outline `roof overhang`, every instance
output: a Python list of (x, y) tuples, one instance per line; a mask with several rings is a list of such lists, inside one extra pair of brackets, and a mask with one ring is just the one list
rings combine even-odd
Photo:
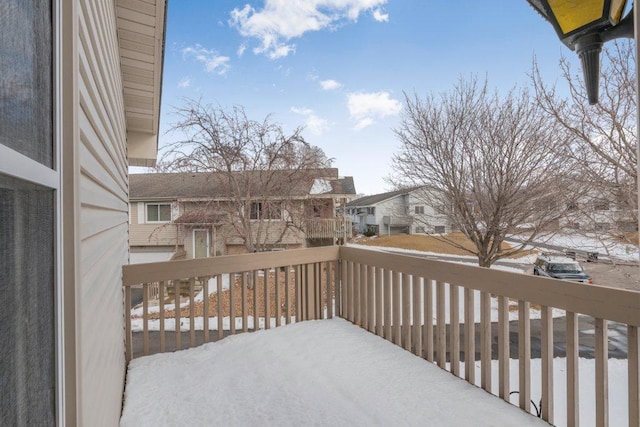
[(116, 0), (117, 28), (121, 69), (123, 81), (123, 93), (125, 110), (129, 164), (133, 166), (155, 166), (157, 155), (161, 97), (162, 75), (164, 53), (166, 14), (166, 0)]

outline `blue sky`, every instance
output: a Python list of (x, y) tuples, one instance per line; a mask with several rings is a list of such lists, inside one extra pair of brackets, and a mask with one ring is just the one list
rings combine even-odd
[(169, 1), (163, 84), (160, 146), (180, 136), (166, 132), (177, 119), (172, 113), (185, 96), (225, 107), (242, 104), (251, 119), (262, 120), (268, 113), (287, 130), (306, 125), (304, 136), (312, 144), (321, 147), (339, 169), (341, 175), (354, 176), (357, 193), (375, 194), (389, 189), (383, 178), (392, 174), (390, 159), (398, 144), (393, 132), (399, 121), (403, 103), (403, 92), (426, 95), (450, 90), (459, 78), (476, 74), (481, 77), (487, 76), (490, 86), (504, 92), (515, 85), (527, 86), (534, 53), (546, 80), (553, 83), (559, 76), (558, 61), (562, 53), (577, 64), (577, 57), (559, 42), (552, 28), (523, 0), (464, 1), (408, 0), (265, 0), (248, 2), (225, 0)]

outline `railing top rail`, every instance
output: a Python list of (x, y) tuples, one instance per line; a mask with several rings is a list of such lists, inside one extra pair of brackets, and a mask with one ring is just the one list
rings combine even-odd
[(239, 272), (268, 268), (337, 260), (339, 247), (335, 246), (272, 252), (265, 252), (196, 259), (159, 262), (127, 265), (123, 266), (123, 286), (130, 286), (164, 280), (173, 280), (187, 278)]
[(400, 272), (461, 286), (511, 298), (588, 315), (595, 317), (624, 323), (635, 326), (640, 326), (640, 292), (597, 285), (591, 285), (489, 269), (474, 266), (426, 259), (415, 256), (342, 246), (340, 250), (340, 259)]

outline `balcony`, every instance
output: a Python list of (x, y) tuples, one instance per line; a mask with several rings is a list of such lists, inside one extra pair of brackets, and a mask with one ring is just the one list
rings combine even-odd
[[(585, 407), (585, 395), (579, 393), (580, 382), (592, 382), (595, 405), (592, 419), (586, 420), (600, 426), (609, 425), (609, 357), (620, 357), (626, 366), (626, 393), (623, 400), (625, 425), (637, 426), (640, 418), (639, 386), (640, 376), (638, 329), (640, 325), (640, 295), (632, 291), (561, 281), (355, 248), (334, 246), (274, 253), (261, 253), (202, 259), (124, 266), (123, 277), (127, 307), (131, 306), (132, 288), (142, 288), (142, 307), (126, 320), (127, 360), (144, 355), (195, 346), (233, 334), (277, 327), (294, 322), (340, 317), (400, 347), (432, 365), (479, 386), (477, 399), (485, 399), (480, 389), (495, 394), (494, 400), (510, 401), (510, 394), (517, 391), (517, 405), (526, 412), (539, 410), (541, 418), (553, 424), (579, 425), (581, 399)], [(594, 374), (579, 369), (580, 357), (593, 357)], [(172, 305), (154, 305), (149, 290), (158, 286), (159, 300)], [(510, 364), (516, 366), (518, 389), (511, 388)], [(566, 374), (558, 375), (559, 357), (566, 358)], [(566, 387), (561, 396), (555, 392), (560, 384)], [(540, 387), (540, 394), (532, 395), (533, 384)], [(195, 288), (202, 286), (202, 295), (196, 295)], [(562, 420), (555, 414), (561, 405)]]
[(315, 218), (304, 222), (303, 229), (307, 239), (333, 239), (331, 240), (341, 239), (344, 241), (352, 236), (352, 223), (350, 219), (346, 218), (337, 218), (333, 219), (319, 218)]

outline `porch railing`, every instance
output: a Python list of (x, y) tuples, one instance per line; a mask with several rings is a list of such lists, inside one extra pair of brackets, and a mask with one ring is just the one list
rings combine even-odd
[[(237, 332), (282, 325), (296, 320), (329, 318), (338, 315), (380, 336), (474, 384), (478, 375), (482, 389), (492, 392), (492, 360), (496, 361), (498, 373), (497, 395), (507, 401), (514, 390), (510, 387), (509, 359), (518, 358), (518, 405), (525, 411), (531, 411), (531, 307), (539, 309), (541, 355), (541, 417), (554, 424), (554, 382), (566, 381), (567, 425), (579, 425), (579, 314), (594, 317), (594, 330), (596, 426), (608, 426), (608, 326), (611, 321), (626, 324), (628, 383), (628, 424), (637, 427), (640, 422), (640, 373), (638, 329), (640, 325), (640, 294), (632, 291), (549, 279), (358, 248), (336, 246), (275, 253), (262, 253), (176, 262), (133, 265), (124, 267), (125, 296), (130, 305), (132, 286), (139, 285), (146, 289), (157, 281), (162, 297), (163, 289), (177, 289), (181, 281), (189, 287), (181, 309), (171, 313), (177, 325), (181, 318), (188, 319), (189, 346), (196, 345), (194, 316), (196, 312), (193, 287), (200, 282), (207, 296), (208, 278), (216, 277), (216, 320), (217, 338)], [(566, 321), (566, 379), (554, 376), (554, 311), (562, 310)], [(145, 291), (141, 314), (143, 347), (136, 355), (132, 348), (132, 319), (127, 315), (127, 358), (149, 353), (149, 299)], [(510, 352), (510, 311), (512, 321), (517, 322), (517, 356)], [(164, 351), (164, 320), (158, 329), (159, 351)], [(225, 311), (225, 301), (241, 301), (240, 310), (234, 310), (234, 303)], [(210, 307), (203, 307), (204, 325), (209, 324)], [(491, 305), (497, 306), (497, 322), (492, 326)], [(168, 319), (161, 304), (154, 317)], [(247, 322), (247, 317), (265, 318), (264, 324)], [(261, 294), (267, 295), (262, 309), (256, 301)], [(204, 328), (202, 342), (209, 341), (209, 328)], [(174, 332), (179, 349), (181, 332)], [(228, 328), (223, 321), (223, 317), (229, 318)], [(476, 301), (480, 314), (476, 316)]]
[(351, 220), (347, 218), (333, 218), (329, 219), (321, 218), (307, 220), (304, 225), (304, 229), (306, 237), (315, 239), (319, 238), (324, 239), (342, 239), (343, 242), (352, 236), (352, 230), (353, 226)]

